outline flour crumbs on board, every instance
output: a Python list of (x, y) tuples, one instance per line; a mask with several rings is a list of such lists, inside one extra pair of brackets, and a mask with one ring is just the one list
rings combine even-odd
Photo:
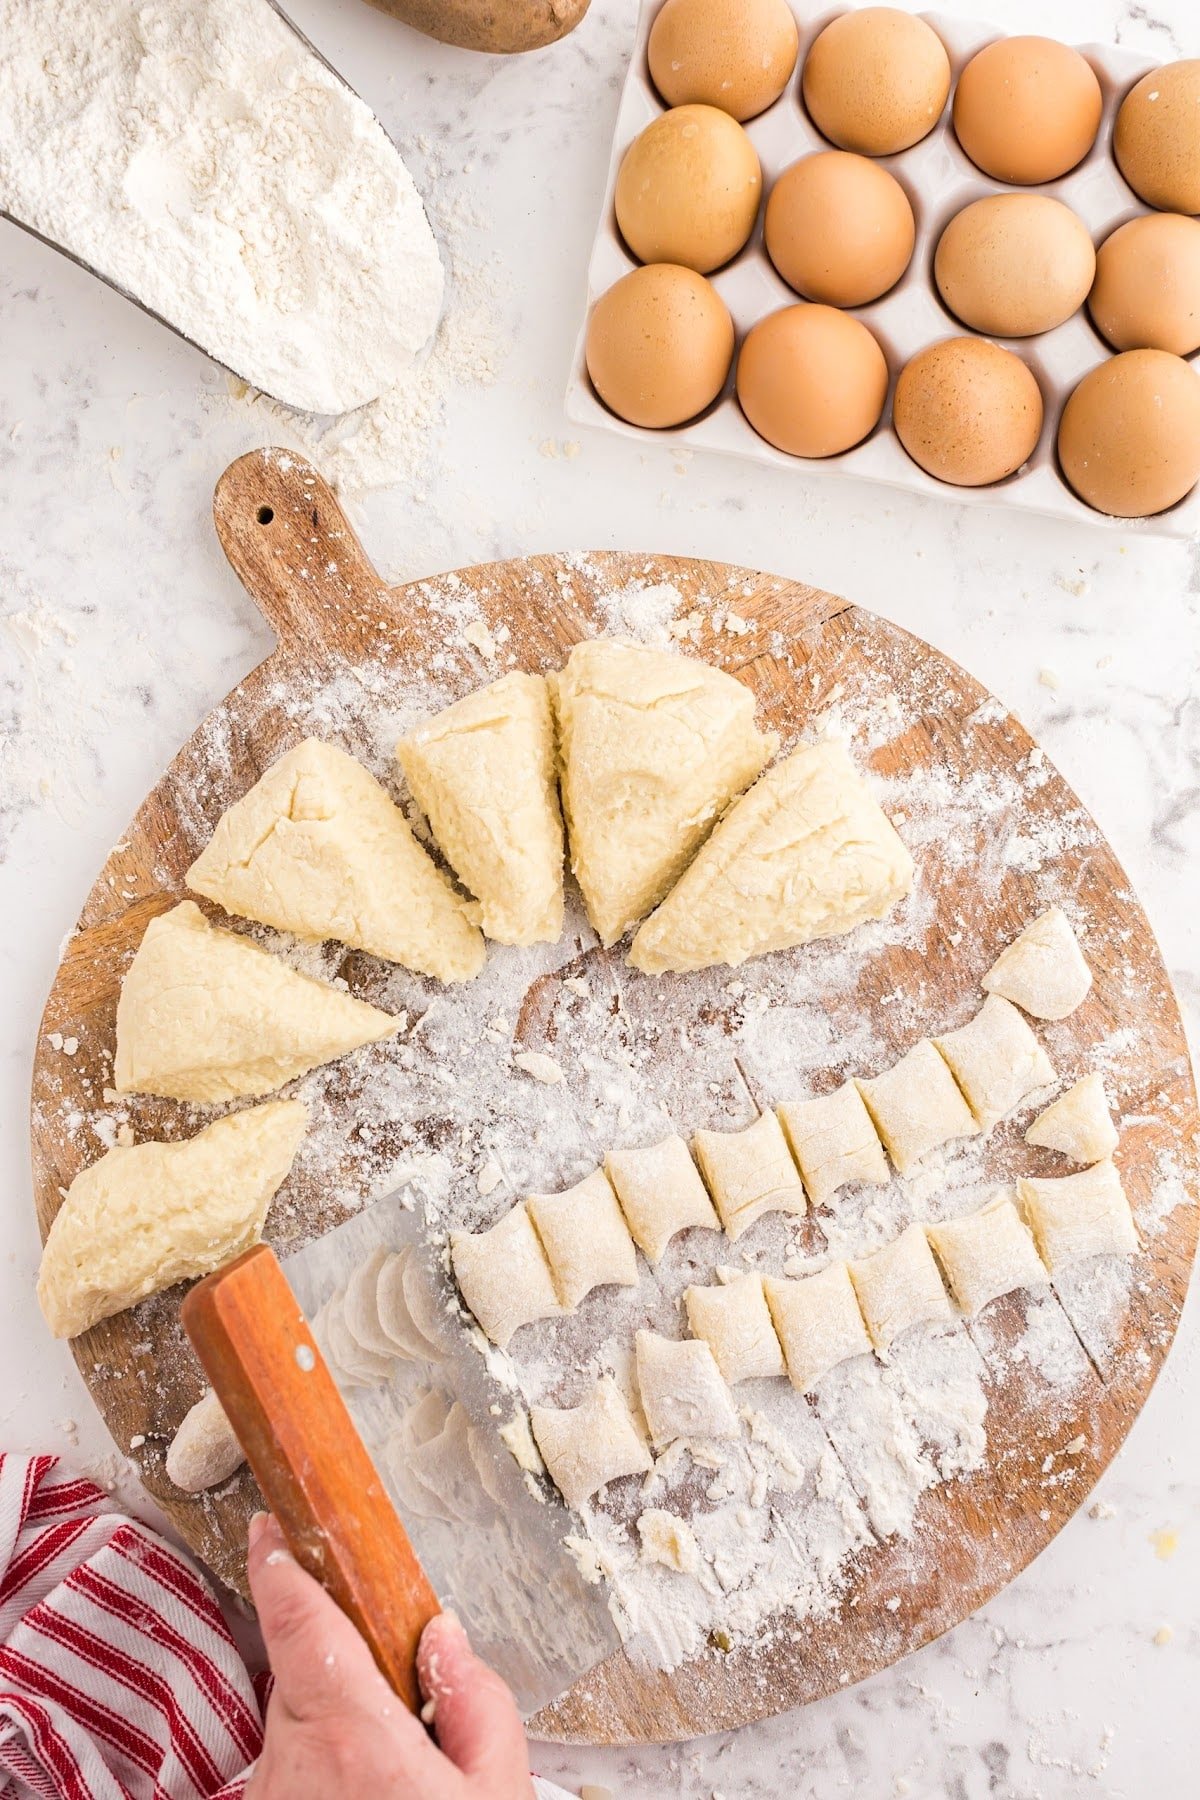
[[(253, 934), (307, 973), (351, 981), (355, 993), (405, 1020), (399, 1037), (294, 1083), (314, 1122), (297, 1164), (330, 1207), (355, 1207), (403, 1185), (435, 1238), (489, 1224), (525, 1193), (562, 1190), (596, 1167), (606, 1149), (749, 1123), (761, 1105), (828, 1091), (850, 1075), (874, 1075), (922, 1035), (960, 1025), (979, 1005), (979, 980), (1002, 946), (989, 919), (1004, 883), (1019, 875), (1027, 914), (1062, 905), (1086, 949), (1106, 947), (1131, 1004), (1170, 1003), (1118, 955), (1122, 927), (1081, 900), (1077, 860), (1100, 842), (1082, 811), (1048, 815), (1035, 804), (1050, 775), (1038, 752), (963, 776), (955, 765), (962, 734), (916, 771), (871, 784), (918, 861), (915, 889), (885, 920), (850, 935), (744, 965), (647, 983), (598, 946), (573, 897), (562, 944), (493, 953), (482, 976), (453, 992), (331, 945), (297, 945), (261, 928)], [(876, 1542), (901, 1544), (894, 1609), (940, 1558), (922, 1523), (922, 1497), (986, 1469), (1005, 1479), (1004, 1444), (988, 1441), (995, 1399), (1018, 1391), (1047, 1443), (1039, 1479), (1024, 1498), (1035, 1515), (1053, 1490), (1090, 1486), (1091, 1442), (1086, 1428), (1059, 1442), (1091, 1375), (1121, 1354), (1121, 1325), (1145, 1261), (1094, 1266), (1037, 1294), (1022, 1294), (967, 1324), (907, 1335), (881, 1364), (863, 1360), (830, 1372), (812, 1405), (781, 1380), (738, 1384), (743, 1436), (730, 1445), (675, 1445), (644, 1480), (615, 1483), (584, 1508), (574, 1547), (583, 1567), (609, 1584), (612, 1609), (632, 1654), (660, 1667), (804, 1633), (806, 1622), (856, 1605), (856, 1558)], [(957, 1144), (885, 1188), (848, 1188), (816, 1215), (824, 1245), (805, 1221), (766, 1216), (733, 1245), (715, 1232), (680, 1237), (635, 1288), (594, 1292), (571, 1316), (526, 1328), (508, 1353), (488, 1352), (520, 1415), (529, 1404), (574, 1405), (608, 1371), (632, 1399), (631, 1350), (637, 1328), (680, 1336), (682, 1289), (746, 1270), (796, 1275), (885, 1244), (912, 1221), (952, 1219), (976, 1210), (1008, 1178), (1037, 1169), (1021, 1139), (1032, 1104), (987, 1137)], [(781, 638), (744, 619), (737, 585), (686, 600), (649, 565), (643, 581), (601, 593), (599, 628), (685, 649), (706, 629), (791, 667), (809, 702), (791, 721), (790, 740), (840, 736), (860, 764), (948, 711), (944, 668), (933, 659), (901, 676), (884, 655), (831, 684), (802, 670)], [(391, 754), (398, 735), (469, 688), (518, 665), (506, 628), (479, 616), (476, 591), (454, 575), (419, 585), (433, 651), (422, 679), (402, 680), (387, 657), (288, 682), (267, 696), (300, 735), (326, 736), (360, 756), (402, 802)], [(1148, 1089), (1139, 1034), (1118, 1028), (1102, 1038), (1074, 1017), (1038, 1030), (1065, 1087), (1091, 1069), (1102, 1071), (1127, 1145), (1172, 1102)], [(211, 1112), (112, 1102), (97, 1092), (93, 1108), (58, 1121), (91, 1155), (115, 1133), (186, 1135)], [(194, 855), (231, 796), (229, 718), (219, 711), (196, 748), (209, 780), (179, 789), (180, 829)], [(1152, 1240), (1187, 1194), (1184, 1165), (1165, 1150), (1135, 1205), (1143, 1238)], [(327, 1220), (311, 1203), (277, 1207), (270, 1234), (281, 1252), (319, 1235)], [(551, 577), (532, 571), (531, 606), (572, 599), (574, 583), (595, 585), (588, 558), (575, 558)], [(1004, 737), (1007, 715), (989, 701), (964, 729)], [(956, 875), (957, 911), (944, 916), (949, 876)], [(156, 873), (165, 892), (178, 885), (166, 863)]]

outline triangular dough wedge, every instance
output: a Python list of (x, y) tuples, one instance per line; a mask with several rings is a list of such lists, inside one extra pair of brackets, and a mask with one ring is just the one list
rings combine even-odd
[(755, 729), (755, 696), (740, 680), (696, 660), (647, 646), (600, 639), (577, 644), (562, 672), (549, 679), (557, 713), (563, 770), (562, 789), (572, 863), (593, 925), (605, 946), (613, 943), (657, 905), (687, 865), (726, 806), (754, 780), (774, 752), (778, 739)]
[(501, 943), (519, 945), (557, 941), (563, 930), (563, 827), (558, 798), (554, 719), (544, 676), (514, 672), (456, 702), (401, 739), (395, 751), (414, 797), (431, 824), (435, 838), (465, 887), (478, 899), (484, 934)]
[(1092, 976), (1066, 914), (1055, 905), (1030, 923), (1001, 953), (980, 982), (985, 992), (1001, 995), (1033, 1017), (1044, 1020), (1061, 1020), (1076, 1010), (1091, 988)]
[(316, 1066), (393, 1034), (398, 1024), (390, 1015), (298, 972), (245, 937), (211, 925), (194, 902), (185, 901), (151, 921), (124, 980), (118, 1005), (114, 1085), (119, 1092), (151, 1094), (206, 1104), (266, 1095)]
[(1094, 1071), (1082, 1078), (1035, 1118), (1025, 1135), (1027, 1145), (1059, 1151), (1079, 1164), (1094, 1164), (1111, 1156), (1119, 1141), (1117, 1130), (1113, 1122), (1102, 1076)]
[(727, 814), (663, 903), (636, 933), (628, 962), (649, 974), (740, 964), (749, 957), (848, 932), (862, 922), (882, 917), (912, 886), (913, 862), (906, 848), (840, 745), (829, 742), (799, 748), (769, 771)]
[(467, 980), (478, 974), (486, 955), (482, 936), (470, 920), (468, 905), (418, 842), (383, 787), (357, 761), (333, 745), (308, 738), (273, 764), (248, 793), (222, 816), (210, 842), (186, 874), (189, 887), (222, 905), (227, 910), (312, 940), (333, 939), (445, 981)]
[(51, 1226), (44, 1249), (37, 1290), (44, 1315), (55, 1337), (74, 1337), (100, 1321), (171, 1285), (212, 1271), (258, 1241), (272, 1199), (288, 1173), (307, 1126), (306, 1108), (298, 1101), (274, 1101), (222, 1117), (190, 1139), (174, 1143), (152, 1142), (114, 1149), (75, 1177)]

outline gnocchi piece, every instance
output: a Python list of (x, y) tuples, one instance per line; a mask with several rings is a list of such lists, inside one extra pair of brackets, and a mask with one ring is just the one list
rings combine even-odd
[(173, 1484), (184, 1492), (198, 1493), (218, 1485), (235, 1473), (245, 1459), (244, 1453), (216, 1393), (209, 1388), (192, 1407), (181, 1422), (166, 1453), (166, 1473)]
[(684, 1139), (672, 1134), (654, 1146), (609, 1152), (605, 1166), (635, 1242), (653, 1264), (660, 1260), (673, 1236), (692, 1226), (720, 1230), (720, 1221)]
[(680, 1438), (730, 1439), (739, 1436), (739, 1423), (732, 1399), (709, 1344), (704, 1341), (667, 1339), (646, 1329), (636, 1333), (636, 1370), (641, 1401), (653, 1444), (658, 1448)]
[(734, 1241), (762, 1215), (775, 1211), (803, 1214), (807, 1207), (804, 1190), (789, 1152), (780, 1122), (773, 1112), (762, 1113), (751, 1126), (730, 1133), (702, 1129), (694, 1135), (693, 1148), (726, 1233)]
[(1060, 1151), (1078, 1164), (1093, 1164), (1110, 1157), (1118, 1144), (1118, 1132), (1113, 1122), (1102, 1076), (1094, 1072), (1082, 1078), (1035, 1118), (1024, 1136), (1027, 1145)]
[(1024, 1178), (1018, 1184), (1019, 1200), (1043, 1261), (1052, 1276), (1079, 1260), (1101, 1254), (1126, 1255), (1138, 1252), (1140, 1243), (1130, 1208), (1117, 1169), (1110, 1159), (1092, 1167), (1062, 1178)]
[(923, 1227), (913, 1223), (893, 1242), (870, 1255), (849, 1263), (849, 1272), (874, 1349), (882, 1352), (902, 1333), (917, 1324), (953, 1322), (955, 1315)]
[(776, 1110), (812, 1204), (823, 1206), (843, 1186), (853, 1181), (885, 1186), (890, 1177), (883, 1146), (860, 1093), (853, 1081), (848, 1081), (833, 1092), (811, 1100), (781, 1104)]
[(532, 1434), (549, 1473), (569, 1506), (576, 1508), (607, 1483), (628, 1475), (649, 1472), (653, 1462), (625, 1401), (612, 1378), (605, 1376), (598, 1381), (590, 1397), (576, 1407), (564, 1409), (534, 1406), (529, 1414)]
[(552, 1271), (524, 1202), (512, 1207), (491, 1229), (481, 1233), (454, 1232), (450, 1238), (451, 1261), (464, 1301), (488, 1337), (503, 1349), (518, 1329), (537, 1320), (558, 1316), (564, 1311), (555, 1286)]
[(750, 1272), (721, 1285), (688, 1287), (683, 1297), (692, 1336), (708, 1343), (724, 1381), (733, 1384), (747, 1379), (775, 1377), (784, 1374), (783, 1356), (764, 1294), (763, 1277)]
[(947, 1063), (982, 1130), (986, 1132), (1021, 1103), (1027, 1094), (1051, 1084), (1057, 1078), (1051, 1061), (1015, 1005), (997, 995), (989, 994), (978, 1013), (964, 1026), (934, 1038), (934, 1045)]
[(635, 1286), (638, 1279), (636, 1250), (611, 1185), (603, 1170), (597, 1169), (571, 1188), (557, 1195), (530, 1195), (525, 1203), (549, 1262), (558, 1296), (564, 1309), (572, 1312), (592, 1289), (602, 1285)]
[(1034, 1018), (1060, 1021), (1078, 1008), (1090, 989), (1092, 976), (1069, 922), (1060, 908), (1053, 907), (1033, 921), (1005, 948), (982, 979), (982, 989), (1008, 999)]
[(831, 1368), (853, 1356), (871, 1353), (872, 1344), (846, 1263), (838, 1261), (813, 1275), (798, 1279), (768, 1277), (763, 1284), (772, 1317), (783, 1348), (788, 1376), (793, 1386), (804, 1393), (812, 1391), (822, 1376)]
[(926, 1039), (915, 1044), (897, 1064), (877, 1077), (857, 1080), (856, 1085), (886, 1149), (901, 1176), (910, 1173), (926, 1155), (952, 1140), (977, 1134), (980, 1128), (946, 1063), (930, 1040)]
[(1010, 1195), (1002, 1194), (974, 1214), (925, 1227), (928, 1239), (941, 1264), (954, 1297), (965, 1314), (972, 1317), (997, 1298), (1015, 1290), (1044, 1284), (1048, 1276), (1030, 1233)]

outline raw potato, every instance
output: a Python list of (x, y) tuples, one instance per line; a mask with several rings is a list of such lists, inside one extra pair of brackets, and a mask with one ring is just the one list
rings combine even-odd
[(648, 1473), (653, 1463), (622, 1395), (611, 1377), (601, 1377), (589, 1398), (577, 1407), (566, 1409), (533, 1406), (530, 1411), (531, 1432), (549, 1473), (569, 1506), (577, 1508), (606, 1483), (633, 1474)]
[(593, 925), (605, 946), (615, 942), (666, 894), (708, 834), (717, 815), (760, 773), (778, 740), (755, 729), (755, 696), (741, 681), (695, 659), (641, 645), (597, 638), (575, 646), (564, 669), (550, 683), (558, 720), (563, 766), (562, 789), (572, 863)]
[(852, 1181), (885, 1186), (890, 1178), (884, 1149), (864, 1101), (853, 1081), (847, 1081), (832, 1093), (807, 1101), (780, 1104), (776, 1110), (809, 1196), (815, 1206), (824, 1206), (842, 1186)]
[(47, 1236), (38, 1282), (38, 1298), (54, 1336), (71, 1338), (155, 1292), (215, 1270), (259, 1240), (272, 1198), (287, 1175), (307, 1125), (306, 1107), (296, 1101), (275, 1101), (222, 1117), (193, 1137), (177, 1143), (150, 1142), (114, 1149), (75, 1177)]
[(732, 1398), (708, 1344), (702, 1341), (668, 1339), (648, 1330), (638, 1330), (635, 1342), (637, 1380), (643, 1411), (656, 1449), (680, 1438), (725, 1440), (738, 1437), (740, 1428)]
[(548, 1260), (524, 1203), (518, 1203), (491, 1228), (483, 1233), (452, 1232), (449, 1239), (453, 1270), (465, 1302), (488, 1337), (502, 1349), (521, 1326), (563, 1313)]
[(566, 1310), (574, 1310), (591, 1290), (601, 1285), (637, 1286), (638, 1276), (635, 1246), (605, 1171), (598, 1169), (570, 1189), (554, 1195), (529, 1195), (525, 1203), (550, 1265), (560, 1302)]
[(150, 922), (122, 985), (118, 1006), (114, 1082), (117, 1092), (150, 1094), (205, 1103), (266, 1095), (315, 1067), (396, 1033), (397, 1020), (344, 992), (299, 973), (245, 937), (211, 926), (194, 902), (185, 901)]
[(357, 761), (335, 746), (309, 738), (281, 757), (221, 818), (208, 845), (187, 872), (187, 885), (232, 912), (312, 940), (333, 939), (445, 981), (468, 980), (483, 968), (484, 940), (469, 918), (468, 907), (417, 840), (384, 789)]
[(563, 930), (563, 828), (558, 799), (554, 719), (544, 677), (514, 672), (466, 696), (402, 738), (395, 751), (414, 797), (431, 824), (434, 837), (464, 886), (478, 899), (483, 933), (499, 943), (518, 945), (557, 941)]
[(986, 992), (999, 994), (1036, 1019), (1058, 1021), (1068, 1016), (1080, 1005), (1090, 989), (1092, 976), (1065, 913), (1053, 906), (1024, 929), (1015, 940), (1002, 951), (980, 983)]
[(1049, 1086), (1057, 1079), (1052, 1063), (1016, 1007), (996, 994), (989, 994), (978, 1013), (964, 1026), (934, 1038), (932, 1042), (947, 1063), (981, 1129), (986, 1132), (1018, 1106), (1029, 1093)]
[(869, 1354), (873, 1348), (846, 1262), (836, 1262), (810, 1276), (795, 1280), (769, 1277), (763, 1283), (772, 1318), (784, 1351), (788, 1375), (793, 1386), (802, 1392), (811, 1392), (824, 1374), (841, 1362), (858, 1355)]
[(730, 1385), (753, 1378), (770, 1378), (784, 1374), (784, 1359), (765, 1296), (762, 1275), (749, 1272), (719, 1285), (687, 1287), (683, 1299), (692, 1336), (708, 1343), (723, 1377)]
[(803, 1215), (807, 1200), (777, 1116), (768, 1111), (743, 1130), (728, 1132), (701, 1130), (694, 1135), (693, 1148), (728, 1237), (735, 1241), (760, 1217), (774, 1210)]
[(720, 1229), (720, 1221), (683, 1138), (672, 1134), (654, 1146), (609, 1152), (605, 1167), (635, 1242), (652, 1263), (658, 1263), (674, 1235), (687, 1228)]
[(587, 12), (590, 0), (370, 0), (371, 4), (429, 36), (450, 44), (481, 52), (511, 54), (538, 49), (558, 41), (574, 29)]
[(165, 1464), (167, 1476), (182, 1492), (199, 1493), (222, 1483), (232, 1476), (245, 1460), (244, 1452), (214, 1391), (209, 1388), (183, 1418), (166, 1453)]
[(953, 1139), (977, 1135), (980, 1127), (950, 1070), (930, 1039), (918, 1042), (894, 1066), (876, 1077), (855, 1081), (881, 1139), (901, 1176), (911, 1173), (925, 1156)]
[(1027, 1144), (1059, 1151), (1078, 1163), (1093, 1164), (1111, 1156), (1120, 1139), (1112, 1120), (1102, 1075), (1092, 1072), (1081, 1079), (1035, 1118), (1024, 1136)]
[(702, 969), (717, 964), (738, 965), (749, 957), (849, 932), (862, 922), (883, 917), (910, 889), (914, 873), (911, 856), (840, 744), (826, 742), (799, 748), (772, 769), (730, 810), (660, 907), (635, 934), (629, 964), (649, 974)]
[(974, 1316), (992, 1301), (1015, 1290), (1044, 1284), (1048, 1278), (1030, 1233), (1009, 1195), (1003, 1195), (969, 1216), (927, 1226), (927, 1237), (939, 1260), (957, 1302), (965, 1315)]

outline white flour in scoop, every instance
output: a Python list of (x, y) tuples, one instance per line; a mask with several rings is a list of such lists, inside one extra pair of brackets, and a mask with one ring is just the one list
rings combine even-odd
[(68, 249), (255, 386), (309, 413), (340, 414), (373, 400), (407, 370), (436, 327), (443, 294), (443, 269), (420, 196), (398, 153), (372, 114), (263, 0), (0, 0), (0, 207)]

